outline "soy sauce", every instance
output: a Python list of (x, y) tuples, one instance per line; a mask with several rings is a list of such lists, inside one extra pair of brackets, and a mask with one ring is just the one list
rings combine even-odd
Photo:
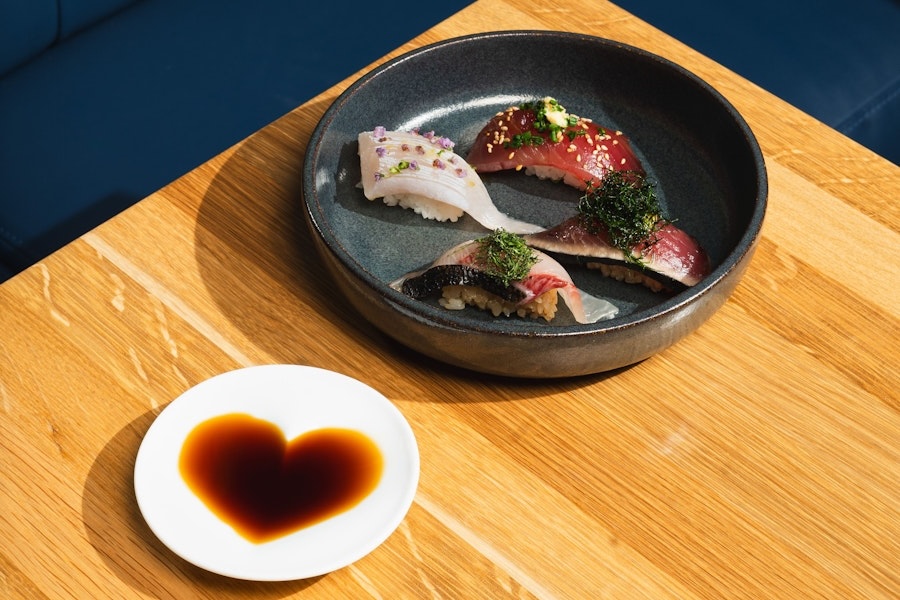
[(284, 536), (342, 513), (355, 506), (376, 488), (383, 470), (383, 457), (377, 445), (363, 433), (351, 429), (327, 428), (310, 431), (288, 442), (279, 428), (274, 424), (246, 414), (232, 413), (213, 418), (197, 425), (186, 438), (179, 459), (180, 473), (188, 486), (212, 512), (251, 542), (262, 543)]

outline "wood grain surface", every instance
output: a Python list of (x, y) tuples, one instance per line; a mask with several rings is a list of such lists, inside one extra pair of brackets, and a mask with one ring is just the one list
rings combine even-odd
[[(302, 160), (311, 132), (330, 102), (369, 66), (0, 286), (0, 598), (799, 598), (884, 599), (900, 597), (900, 260), (900, 168), (606, 1), (580, 0), (544, 4), (520, 0), (480, 0), (382, 59), (456, 35), (500, 29), (540, 29), (582, 32), (623, 41), (673, 59), (712, 84), (742, 112), (761, 144), (769, 174), (770, 206), (756, 255), (732, 298), (697, 333), (638, 365), (615, 372), (570, 380), (518, 381), (470, 374), (423, 358), (387, 339), (336, 294), (305, 228), (299, 199)], [(399, 528), (374, 552), (345, 568), (315, 579), (278, 583), (246, 582), (213, 575), (176, 557), (153, 536), (137, 509), (132, 483), (133, 461), (143, 435), (165, 405), (191, 386), (228, 369), (267, 363), (307, 364), (337, 371), (367, 382), (397, 404), (415, 431), (421, 454), (421, 477), (413, 506)]]

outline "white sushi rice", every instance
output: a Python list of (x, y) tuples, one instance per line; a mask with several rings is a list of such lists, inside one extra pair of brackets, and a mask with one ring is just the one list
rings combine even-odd
[(541, 179), (548, 179), (554, 181), (559, 181), (563, 179), (565, 175), (565, 172), (555, 167), (535, 165), (533, 166), (526, 166), (525, 171), (527, 175), (536, 176)]
[(444, 286), (439, 303), (445, 308), (451, 310), (461, 310), (468, 306), (474, 306), (484, 310), (489, 310), (496, 318), (502, 314), (508, 317), (514, 314), (520, 317), (543, 318), (548, 322), (552, 320), (557, 312), (558, 294), (556, 289), (549, 290), (524, 305), (518, 305), (476, 287), (460, 285)]
[(577, 177), (558, 168), (550, 166), (533, 165), (525, 167), (525, 174), (556, 182), (562, 181), (571, 186), (578, 188), (583, 188), (584, 182)]
[(383, 196), (384, 203), (389, 206), (398, 206), (412, 210), (424, 218), (443, 222), (446, 221), (456, 222), (464, 213), (463, 209), (433, 199), (418, 195), (412, 194), (396, 194)]

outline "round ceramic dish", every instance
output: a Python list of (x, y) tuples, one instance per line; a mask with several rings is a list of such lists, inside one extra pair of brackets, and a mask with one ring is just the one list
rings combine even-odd
[[(304, 365), (272, 364), (242, 368), (217, 375), (190, 388), (164, 408), (148, 430), (135, 457), (134, 488), (139, 509), (151, 530), (169, 549), (186, 560), (209, 571), (234, 578), (258, 581), (284, 581), (316, 577), (348, 565), (374, 550), (398, 527), (411, 505), (418, 485), (420, 461), (415, 436), (404, 416), (386, 397), (362, 382), (339, 373)], [(186, 440), (196, 426), (215, 418), (231, 414), (249, 415), (278, 427), (287, 443), (307, 433), (325, 428), (351, 429), (370, 438), (383, 454), (384, 468), (377, 485), (358, 504), (321, 521), (263, 543), (248, 541), (237, 529), (214, 513), (206, 502), (192, 490), (180, 472), (180, 462)], [(234, 464), (220, 463), (219, 469), (244, 482), (248, 472), (233, 471)], [(233, 461), (233, 452), (225, 443), (216, 451)], [(243, 444), (249, 437), (232, 438), (232, 444)], [(243, 455), (260, 456), (242, 445)], [(228, 440), (228, 434), (218, 433), (220, 439)]]
[[(421, 48), (389, 61), (359, 79), (330, 106), (313, 133), (304, 162), (303, 199), (315, 242), (339, 289), (365, 318), (401, 343), (440, 361), (485, 373), (528, 378), (561, 377), (595, 373), (630, 365), (665, 349), (699, 327), (726, 301), (742, 276), (756, 244), (766, 208), (767, 180), (760, 148), (744, 119), (714, 88), (680, 66), (644, 50), (592, 36), (546, 31), (506, 31), (459, 37)], [(411, 211), (366, 200), (361, 190), (357, 134), (383, 125), (388, 130), (422, 129), (455, 140), (457, 152), (465, 156), (478, 132), (495, 113), (520, 102), (547, 96), (555, 97), (568, 111), (625, 133), (656, 187), (665, 214), (701, 242), (713, 261), (713, 272), (698, 285), (676, 294), (654, 293), (641, 286), (622, 283), (584, 269), (569, 269), (578, 288), (613, 302), (620, 310), (615, 318), (589, 325), (579, 325), (562, 309), (553, 321), (497, 317), (475, 308), (449, 312), (434, 301), (414, 300), (389, 287), (389, 281), (427, 265), (452, 245), (488, 233), (466, 215), (455, 223), (427, 221)], [(549, 226), (573, 214), (580, 192), (565, 185), (514, 172), (481, 175), (497, 207), (514, 218)]]

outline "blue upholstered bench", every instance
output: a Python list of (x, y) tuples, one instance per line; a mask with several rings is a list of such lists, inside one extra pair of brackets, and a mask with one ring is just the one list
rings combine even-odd
[(301, 0), (0, 0), (0, 282), (26, 267), (424, 31), (474, 0), (445, 0), (409, 7), (372, 3), (351, 7), (342, 2), (313, 2)]
[(618, 5), (799, 108), (895, 163), (900, 165), (900, 0), (754, 0), (746, 2), (730, 2), (719, 0), (612, 0)]

